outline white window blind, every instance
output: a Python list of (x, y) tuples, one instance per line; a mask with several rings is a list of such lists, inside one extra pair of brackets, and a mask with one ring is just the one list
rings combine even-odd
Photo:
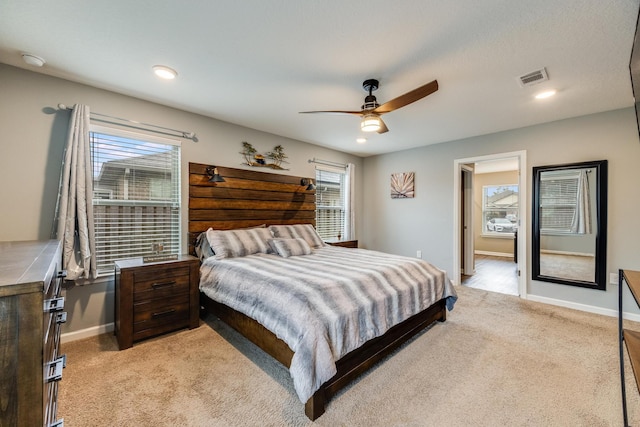
[(346, 192), (345, 185), (346, 179), (344, 170), (328, 169), (318, 167), (316, 170), (316, 229), (319, 235), (325, 240), (340, 240), (344, 238), (346, 234), (345, 229), (345, 218), (347, 201), (345, 199)]
[(160, 253), (180, 253), (180, 144), (176, 142), (159, 138), (102, 128), (92, 127), (90, 134), (91, 158), (93, 166), (93, 197), (97, 263), (98, 275), (112, 274), (115, 260)]
[(548, 232), (570, 233), (571, 232), (578, 201), (578, 195), (579, 175), (572, 172), (561, 171), (555, 173), (549, 172), (545, 172), (540, 182), (540, 225), (541, 231)]

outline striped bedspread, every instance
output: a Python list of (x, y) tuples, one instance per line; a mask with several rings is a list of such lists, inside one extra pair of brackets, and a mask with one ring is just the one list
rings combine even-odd
[(243, 257), (217, 260), (212, 257), (205, 260), (201, 267), (200, 289), (210, 298), (226, 305), (256, 320), (285, 342), (295, 352), (289, 369), (296, 392), (304, 404), (319, 387), (336, 374), (335, 362), (349, 352), (441, 299), (446, 298), (447, 308), (451, 310), (457, 298), (454, 288), (444, 272), (422, 260), (367, 250), (327, 246), (312, 250), (313, 254), (286, 258), (271, 254), (256, 254)]

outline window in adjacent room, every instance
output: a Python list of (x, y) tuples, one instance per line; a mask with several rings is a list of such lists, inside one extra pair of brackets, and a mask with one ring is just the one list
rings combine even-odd
[(321, 167), (316, 167), (316, 229), (319, 234), (325, 241), (340, 240), (346, 237), (346, 213), (347, 209), (346, 192), (346, 171), (342, 169), (332, 169)]
[(483, 186), (483, 203), (482, 208), (483, 230), (483, 234), (487, 235), (504, 236), (512, 236), (517, 229), (519, 196), (517, 184), (506, 184), (504, 185), (493, 185)]
[(93, 201), (98, 275), (112, 274), (115, 260), (154, 254), (161, 248), (163, 253), (180, 253), (180, 143), (172, 140), (93, 126), (90, 133), (91, 158), (93, 167)]

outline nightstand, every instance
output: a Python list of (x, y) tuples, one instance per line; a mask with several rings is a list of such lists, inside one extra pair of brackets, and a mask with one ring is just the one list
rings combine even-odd
[(189, 255), (180, 255), (176, 260), (153, 262), (143, 262), (142, 257), (115, 261), (115, 330), (120, 350), (131, 347), (133, 342), (186, 327), (192, 329), (199, 326), (199, 259)]
[(326, 243), (333, 246), (337, 246), (349, 248), (358, 248), (358, 240), (342, 240), (340, 241), (328, 241), (324, 243)]

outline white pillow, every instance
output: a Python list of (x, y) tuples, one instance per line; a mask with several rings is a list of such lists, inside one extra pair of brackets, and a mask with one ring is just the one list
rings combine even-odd
[(304, 239), (300, 238), (275, 238), (269, 240), (268, 243), (275, 252), (282, 257), (286, 258), (292, 256), (308, 255), (312, 253), (312, 249)]
[(326, 245), (315, 229), (311, 224), (296, 224), (294, 225), (274, 225), (269, 227), (272, 233), (274, 238), (301, 238), (305, 240), (311, 248), (318, 248)]
[(215, 254), (214, 257), (220, 259), (245, 256), (257, 253), (270, 253), (271, 249), (267, 241), (272, 238), (270, 231), (266, 228), (255, 228), (251, 229), (225, 230), (217, 230), (209, 229), (207, 232), (207, 238), (211, 247)]

